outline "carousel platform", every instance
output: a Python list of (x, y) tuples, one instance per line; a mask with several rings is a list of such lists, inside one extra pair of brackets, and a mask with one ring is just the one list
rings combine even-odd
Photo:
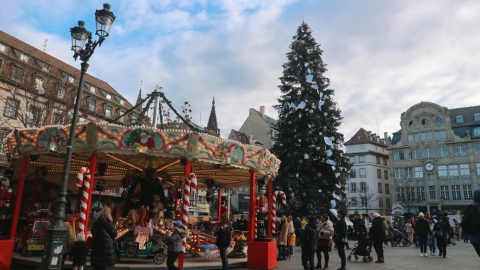
[[(136, 259), (122, 258), (122, 260), (113, 267), (106, 268), (108, 269), (144, 270), (145, 269), (167, 269), (166, 264), (157, 265), (152, 262), (152, 260), (146, 259)], [(186, 255), (184, 262), (184, 269), (221, 269), (221, 258), (196, 258)], [(12, 270), (21, 269), (40, 269), (41, 263), (41, 256), (24, 257), (18, 253), (14, 253), (12, 260)], [(229, 264), (229, 268), (238, 268), (247, 266), (247, 258), (228, 258)], [(67, 260), (63, 269), (73, 269), (71, 262)], [(83, 269), (88, 270), (92, 269), (87, 261), (87, 266)]]

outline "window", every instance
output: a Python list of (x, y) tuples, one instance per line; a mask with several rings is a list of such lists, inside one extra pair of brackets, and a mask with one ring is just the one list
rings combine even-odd
[(459, 174), (458, 173), (458, 165), (448, 165), (449, 174), (450, 178), (458, 178)]
[(463, 192), (464, 200), (471, 200), (473, 199), (472, 186), (473, 185), (463, 185), (462, 188), (463, 188)]
[(419, 142), (419, 135), (417, 132), (416, 134), (412, 134), (408, 135), (408, 139), (410, 143), (415, 142)]
[(54, 124), (58, 125), (62, 124), (63, 120), (62, 122), (63, 118), (62, 115), (59, 113), (54, 113), (52, 119), (52, 124)]
[(381, 208), (385, 207), (383, 205), (383, 198), (380, 198), (379, 201), (379, 207)]
[(385, 194), (389, 194), (389, 184), (385, 184)]
[(0, 52), (5, 53), (7, 52), (7, 46), (3, 44), (0, 43)]
[(365, 156), (359, 156), (359, 163), (365, 163), (366, 159)]
[(440, 186), (441, 194), (441, 199), (446, 200), (450, 200), (449, 186)]
[(448, 175), (447, 172), (447, 166), (445, 165), (439, 165), (437, 169), (438, 169), (438, 175), (440, 179), (446, 179)]
[(421, 133), (422, 139), (422, 141), (431, 141), (432, 139), (432, 133), (430, 132), (426, 133)]
[(376, 157), (376, 162), (377, 164), (381, 164), (380, 157)]
[(97, 108), (96, 101), (95, 99), (90, 98), (88, 104), (88, 109), (93, 112), (96, 112)]
[(441, 146), (437, 148), (437, 156), (440, 157), (448, 157), (448, 148), (445, 146)]
[(382, 183), (378, 183), (378, 193), (382, 193)]
[(430, 200), (435, 200), (436, 198), (436, 193), (435, 186), (429, 186), (429, 194)]
[(405, 194), (404, 190), (405, 191), (403, 187), (397, 187), (397, 200), (400, 201), (405, 201)]
[(125, 105), (125, 100), (124, 99), (120, 99), (120, 103), (121, 105)]
[(425, 201), (425, 188), (423, 187), (418, 187), (416, 188), (417, 190), (417, 197), (419, 201)]
[(403, 151), (399, 150), (396, 150), (394, 153), (394, 160), (403, 160), (405, 159)]
[(106, 105), (105, 108), (105, 117), (110, 118), (112, 118), (113, 114), (113, 107), (111, 106)]
[(62, 99), (64, 99), (65, 98), (66, 90), (64, 87), (59, 87), (57, 91), (57, 98)]
[(358, 191), (362, 192), (366, 192), (367, 190), (367, 183), (365, 182), (360, 182), (360, 190)]
[(351, 188), (350, 192), (355, 193), (357, 192), (357, 186), (356, 184), (358, 183), (353, 182), (351, 183), (350, 184), (350, 190)]
[(480, 176), (480, 163), (476, 163), (477, 175)]
[(37, 75), (36, 77), (35, 75), (35, 84), (34, 86), (37, 91), (38, 89), (39, 94), (43, 94), (45, 93), (44, 86), (45, 82), (45, 78)]
[(440, 132), (435, 132), (435, 140), (446, 140), (446, 132), (444, 131), (438, 131)]
[(355, 157), (353, 156), (348, 158), (350, 159), (349, 160), (351, 164), (354, 164), (355, 162)]
[(386, 198), (386, 208), (390, 208), (390, 198)]
[(474, 113), (474, 121), (477, 121), (475, 122), (480, 121), (480, 113), (476, 113), (475, 115)]
[(18, 82), (22, 83), (24, 78), (24, 69), (16, 64), (12, 66), (12, 79)]
[(452, 190), (452, 200), (457, 201), (457, 200), (461, 200), (461, 196), (460, 185), (453, 185), (451, 186)]
[(367, 198), (365, 197), (361, 197), (361, 206), (366, 206), (367, 200)]
[(388, 180), (388, 171), (386, 170), (384, 170), (384, 179), (387, 180)]
[(436, 117), (438, 118), (435, 118), (435, 123), (438, 127), (439, 126), (442, 124), (442, 119), (440, 117)]
[(415, 193), (415, 188), (413, 187), (407, 187), (405, 188), (406, 192), (407, 200), (412, 201), (412, 200), (416, 200)]
[(429, 121), (427, 120), (429, 119), (422, 119), (421, 123), (422, 123), (423, 126), (428, 126)]
[(42, 63), (41, 67), (42, 71), (47, 72), (45, 73), (49, 73), (51, 68), (52, 67), (44, 63)]
[(405, 170), (405, 178), (408, 179), (412, 179), (413, 177), (413, 168), (411, 167), (406, 167)]
[(27, 63), (29, 62), (29, 56), (23, 53), (20, 53), (19, 59), (24, 62)]
[(111, 94), (107, 93), (106, 94), (106, 98), (110, 100), (111, 100), (112, 96)]
[(423, 179), (423, 167), (416, 167), (414, 168), (415, 174), (415, 179)]
[(414, 121), (410, 121), (409, 123), (409, 127), (412, 129), (416, 128), (415, 127), (415, 122)]
[(68, 82), (74, 84), (75, 82), (75, 78), (72, 76), (68, 75)]
[(477, 137), (480, 136), (480, 128), (475, 128), (473, 132), (473, 136)]
[(457, 145), (459, 146), (455, 146), (454, 150), (455, 154), (455, 156), (466, 156), (467, 154), (467, 149), (465, 145)]
[(361, 178), (365, 178), (366, 176), (366, 169), (365, 168), (361, 168), (360, 170), (359, 168), (359, 173)]
[(456, 116), (456, 123), (463, 123), (464, 121), (463, 120), (463, 116)]
[(398, 180), (402, 180), (403, 178), (403, 169), (401, 168), (396, 168), (394, 169), (395, 173), (395, 179)]
[(357, 150), (360, 151), (364, 151), (366, 149), (365, 146), (366, 145), (358, 145)]
[(356, 178), (356, 170), (355, 169), (351, 169), (350, 172), (350, 177), (352, 178)]
[(380, 179), (382, 178), (381, 173), (381, 169), (377, 169), (377, 178)]
[(460, 174), (461, 178), (469, 178), (470, 176), (469, 164), (460, 164)]
[(25, 111), (26, 117), (26, 122), (32, 125), (38, 125), (40, 116), (40, 109), (36, 107), (30, 106), (30, 110), (26, 112)]
[(350, 197), (351, 202), (351, 206), (357, 206), (357, 198), (356, 197), (352, 197), (351, 199)]
[[(388, 165), (388, 158), (384, 158), (383, 161), (383, 165)], [(383, 147), (382, 150), (384, 150)]]
[(4, 115), (7, 117), (12, 118), (16, 118), (17, 116), (19, 101), (11, 99), (7, 99)]
[(9, 131), (7, 130), (0, 130), (0, 154), (4, 154), (5, 152), (4, 153), (4, 148), (3, 143), (1, 143), (5, 137), (9, 134)]
[(413, 134), (409, 134), (411, 135), (408, 135), (408, 139), (409, 143), (413, 143), (414, 141)]
[(426, 148), (424, 148), (423, 155), (424, 158), (432, 158), (434, 157), (433, 150), (432, 148), (428, 147)]
[(120, 111), (121, 118), (120, 116), (119, 120), (121, 123), (125, 123), (126, 118), (125, 117), (125, 111)]
[(480, 144), (473, 144), (474, 152), (475, 155), (480, 155)]
[(413, 159), (419, 159), (420, 157), (420, 151), (417, 149), (411, 149), (410, 154), (410, 158)]

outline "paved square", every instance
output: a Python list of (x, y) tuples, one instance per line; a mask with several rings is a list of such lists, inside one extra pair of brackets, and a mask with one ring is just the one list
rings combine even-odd
[[(403, 269), (442, 270), (480, 270), (480, 259), (470, 243), (466, 244), (463, 241), (454, 246), (450, 245), (447, 248), (447, 258), (441, 258), (437, 256), (430, 256), (430, 253), (428, 252), (429, 257), (420, 257), (419, 248), (409, 247), (404, 247), (384, 248), (385, 264), (377, 264), (373, 262), (364, 263), (360, 260), (355, 262), (352, 255), (352, 262), (347, 262), (346, 269), (358, 269), (362, 270), (375, 269)], [(289, 260), (283, 261), (279, 261), (276, 269), (283, 270), (303, 270), (301, 263), (301, 249), (296, 246), (294, 256)], [(337, 270), (340, 266), (340, 260), (336, 249), (332, 249), (330, 253), (329, 270)], [(376, 260), (377, 258), (373, 250), (371, 256)], [(346, 251), (347, 257), (350, 253), (350, 249)], [(353, 246), (354, 241), (350, 241), (350, 246)], [(247, 268), (235, 268), (238, 269), (249, 269)], [(318, 262), (315, 257), (315, 264)]]

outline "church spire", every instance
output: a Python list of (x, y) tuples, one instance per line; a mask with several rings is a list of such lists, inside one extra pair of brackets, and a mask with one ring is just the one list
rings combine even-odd
[(216, 115), (215, 106), (215, 102), (214, 98), (213, 98), (211, 111), (208, 122), (207, 126), (207, 130), (217, 136), (220, 136), (220, 131), (218, 127)]
[(142, 82), (144, 81), (141, 81), (141, 84), (138, 97), (136, 103), (136, 105), (143, 101), (141, 93)]

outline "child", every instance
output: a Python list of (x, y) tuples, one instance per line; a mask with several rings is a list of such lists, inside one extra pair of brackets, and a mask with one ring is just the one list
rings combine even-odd
[(74, 242), (72, 247), (69, 253), (70, 257), (70, 260), (73, 260), (72, 267), (73, 265), (73, 270), (83, 270), (85, 265), (86, 265), (86, 250), (84, 237), (84, 233), (80, 231), (77, 235), (76, 241)]
[(236, 237), (236, 241), (242, 242), (246, 242), (247, 240), (245, 236), (243, 231), (240, 231), (239, 235)]

